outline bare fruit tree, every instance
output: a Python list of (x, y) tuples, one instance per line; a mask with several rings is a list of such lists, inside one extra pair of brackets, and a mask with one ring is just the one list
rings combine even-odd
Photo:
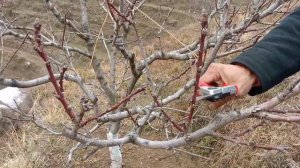
[[(211, 136), (219, 138), (238, 144), (251, 146), (268, 150), (277, 150), (284, 153), (288, 153), (288, 148), (244, 141), (238, 138), (264, 124), (260, 123), (246, 130), (240, 130), (236, 136), (222, 134), (217, 131), (231, 123), (252, 118), (256, 118), (261, 121), (288, 122), (300, 122), (300, 116), (293, 112), (283, 112), (279, 110), (273, 110), (275, 106), (300, 92), (300, 85), (298, 80), (291, 84), (289, 88), (267, 101), (247, 108), (215, 113), (213, 118), (201, 125), (193, 124), (206, 116), (201, 115), (201, 108), (205, 102), (196, 101), (199, 80), (211, 63), (243, 51), (255, 44), (263, 34), (273, 27), (294, 8), (296, 2), (287, 0), (247, 1), (247, 5), (236, 6), (231, 0), (219, 0), (215, 2), (204, 1), (211, 9), (204, 9), (193, 16), (198, 25), (197, 40), (186, 44), (164, 27), (170, 15), (174, 12), (171, 7), (161, 22), (154, 19), (143, 11), (143, 5), (147, 5), (147, 0), (122, 0), (118, 1), (104, 0), (98, 0), (98, 12), (102, 13), (101, 24), (96, 27), (91, 27), (90, 15), (95, 11), (89, 11), (88, 5), (90, 1), (82, 0), (73, 4), (80, 7), (80, 16), (72, 13), (74, 11), (64, 11), (52, 0), (45, 0), (41, 10), (52, 13), (50, 17), (59, 25), (57, 29), (51, 28), (54, 24), (40, 18), (28, 26), (18, 25), (3, 12), (0, 21), (0, 35), (2, 46), (1, 59), (8, 56), (3, 54), (3, 44), (7, 38), (21, 39), (28, 45), (32, 45), (38, 58), (44, 62), (48, 75), (26, 81), (11, 79), (6, 76), (0, 75), (0, 85), (22, 88), (29, 88), (48, 83), (52, 83), (56, 96), (71, 123), (60, 129), (47, 123), (37, 112), (23, 113), (21, 109), (12, 109), (17, 113), (21, 113), (24, 120), (29, 120), (50, 133), (57, 136), (63, 136), (79, 143), (70, 150), (67, 161), (71, 164), (74, 152), (88, 146), (96, 147), (92, 153), (88, 153), (87, 157), (91, 156), (101, 148), (108, 147), (110, 152), (111, 167), (122, 167), (122, 159), (121, 146), (130, 143), (143, 147), (152, 148), (175, 149), (197, 141), (206, 136)], [(140, 26), (137, 21), (138, 17), (151, 22), (157, 30), (152, 34), (156, 39), (160, 39), (162, 35), (169, 36), (175, 42), (181, 46), (173, 50), (164, 49), (162, 44), (158, 44), (158, 50), (149, 50)], [(65, 94), (65, 85), (68, 81), (75, 83), (82, 92), (82, 97), (78, 97), (80, 104), (73, 104)], [(148, 127), (155, 129), (153, 125), (159, 125), (159, 131), (163, 133), (159, 140), (150, 140), (142, 135)], [(80, 64), (73, 61), (81, 62), (86, 65), (86, 72), (91, 70), (96, 80), (83, 78), (76, 70)], [(175, 74), (168, 74), (166, 70), (173, 61), (180, 63)], [(164, 67), (158, 75), (152, 66), (157, 62), (162, 63)], [(100, 139), (95, 132), (107, 129), (106, 138)], [(173, 107), (177, 103), (184, 103), (189, 105), (179, 109)], [(60, 59), (52, 56), (59, 52), (63, 52), (64, 58)], [(271, 15), (279, 19), (267, 22)], [(112, 31), (104, 31), (104, 27), (109, 25)], [(99, 53), (99, 48), (105, 49), (106, 53)], [(1, 69), (7, 68), (1, 60)], [(251, 33), (251, 37), (242, 38)], [(124, 127), (121, 123), (128, 123)]]

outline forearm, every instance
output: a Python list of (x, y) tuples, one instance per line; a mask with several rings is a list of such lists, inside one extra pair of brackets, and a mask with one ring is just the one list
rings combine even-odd
[(253, 47), (243, 53), (232, 61), (232, 64), (241, 64), (246, 67), (250, 69), (258, 78), (260, 82), (260, 87), (253, 87), (249, 93), (251, 95), (255, 95), (266, 91), (282, 81), (284, 79), (300, 70), (300, 7), (297, 10), (283, 20), (280, 25), (275, 28), (265, 37)]

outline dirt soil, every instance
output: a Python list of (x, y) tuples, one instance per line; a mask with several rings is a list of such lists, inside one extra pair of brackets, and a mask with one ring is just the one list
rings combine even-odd
[[(18, 52), (17, 49), (21, 44), (21, 42), (11, 41), (13, 40), (8, 39), (4, 39), (5, 43), (4, 44), (4, 54), (5, 56), (3, 62), (3, 67), (8, 66), (4, 70), (2, 75), (7, 78), (12, 78), (18, 80), (28, 80), (43, 76), (47, 74), (46, 69), (43, 62), (33, 49), (33, 46), (26, 44), (24, 44)], [(15, 55), (16, 50), (17, 52)]]

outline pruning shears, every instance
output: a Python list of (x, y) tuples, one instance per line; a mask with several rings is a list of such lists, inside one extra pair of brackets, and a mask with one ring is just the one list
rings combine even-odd
[(216, 101), (223, 99), (228, 96), (235, 95), (238, 93), (238, 89), (237, 85), (227, 85), (225, 84), (221, 86), (216, 86), (210, 85), (206, 83), (202, 82), (199, 82), (198, 87), (199, 85), (199, 96), (197, 96), (196, 101), (199, 101), (205, 99), (209, 101), (215, 102)]

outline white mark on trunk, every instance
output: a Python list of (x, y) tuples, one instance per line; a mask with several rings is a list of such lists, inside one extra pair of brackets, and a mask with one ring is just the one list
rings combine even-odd
[[(121, 168), (122, 166), (122, 155), (120, 146), (112, 146), (114, 147), (109, 147), (111, 162), (111, 168)], [(109, 131), (107, 134), (107, 139), (109, 140), (118, 139), (118, 135), (116, 134), (114, 134)]]

